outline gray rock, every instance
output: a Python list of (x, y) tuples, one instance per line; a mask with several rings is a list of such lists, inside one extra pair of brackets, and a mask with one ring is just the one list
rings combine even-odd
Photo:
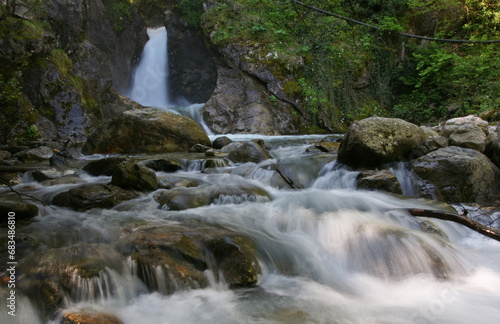
[(50, 147), (42, 146), (37, 148), (36, 148), (14, 154), (14, 156), (18, 158), (20, 161), (25, 162), (40, 162), (49, 160), (49, 158), (53, 155), (53, 151)]
[(490, 133), (487, 138), (485, 149), (485, 153), (497, 167), (500, 167), (500, 136), (498, 132), (493, 132), (495, 133)]
[(16, 221), (25, 220), (30, 219), (38, 215), (38, 207), (35, 205), (30, 203), (18, 202), (4, 201), (0, 201), (0, 225), (5, 226), (8, 220), (8, 212), (14, 212)]
[(477, 126), (473, 124), (465, 124), (455, 129), (449, 136), (449, 146), (458, 146), (460, 147), (474, 149), (482, 153), (484, 152), (486, 143), (486, 136), (483, 130)]
[(114, 172), (120, 164), (126, 160), (124, 157), (119, 156), (115, 157), (110, 157), (102, 159), (91, 161), (85, 165), (82, 169), (84, 171), (91, 175), (96, 176), (104, 175), (108, 176), (112, 176)]
[(353, 166), (378, 166), (385, 163), (396, 161), (404, 160), (409, 158), (413, 150), (424, 143), (428, 136), (422, 129), (415, 125), (399, 119), (374, 117), (358, 121), (350, 126), (341, 143), (338, 154), (338, 161)]
[(258, 144), (249, 140), (248, 142), (234, 142), (224, 147), (221, 151), (224, 153), (228, 153), (228, 159), (236, 163), (244, 163), (249, 162), (258, 163), (267, 159), (269, 159), (269, 155), (264, 148)]
[(472, 115), (465, 117), (454, 118), (446, 121), (441, 130), (440, 133), (441, 136), (448, 137), (457, 129), (461, 126), (468, 124), (472, 124), (478, 127), (483, 131), (485, 135), (488, 135), (488, 123), (480, 118)]
[(490, 201), (499, 190), (498, 185), (500, 182), (500, 171), (486, 156), (475, 150), (451, 146), (446, 148), (439, 149), (415, 160), (411, 164), (410, 168), (421, 180), (417, 184), (421, 196), (448, 202), (477, 202)]
[(232, 143), (232, 140), (225, 136), (220, 136), (213, 141), (212, 146), (215, 149), (222, 149), (223, 147)]
[(175, 172), (183, 169), (182, 165), (177, 161), (173, 160), (165, 159), (157, 159), (155, 160), (150, 160), (145, 162), (144, 165), (149, 168), (156, 171), (167, 172)]

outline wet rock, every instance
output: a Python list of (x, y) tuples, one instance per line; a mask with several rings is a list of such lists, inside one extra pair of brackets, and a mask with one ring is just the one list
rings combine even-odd
[(40, 162), (49, 160), (49, 159), (53, 154), (53, 150), (49, 147), (43, 146), (25, 151), (22, 151), (18, 153), (14, 154), (14, 156), (18, 158), (20, 161), (25, 162)]
[(244, 163), (249, 162), (258, 163), (265, 160), (270, 158), (269, 155), (261, 145), (251, 141), (246, 142), (234, 142), (224, 147), (221, 151), (228, 154), (228, 159), (236, 163)]
[(449, 146), (456, 146), (473, 149), (483, 153), (485, 149), (486, 140), (486, 136), (483, 130), (477, 126), (473, 124), (465, 124), (455, 129), (449, 136)]
[[(104, 298), (108, 295), (101, 295), (98, 279), (105, 274), (107, 270), (113, 270), (119, 273), (123, 272), (123, 261), (121, 255), (107, 244), (81, 244), (67, 247), (57, 248), (38, 252), (18, 264), (16, 288), (20, 290), (39, 306), (45, 316), (50, 317), (54, 316), (61, 307), (67, 306), (66, 302)], [(114, 289), (110, 285), (108, 289)]]
[(160, 208), (163, 208), (171, 210), (183, 210), (192, 208), (196, 208), (209, 205), (215, 202), (221, 202), (225, 200), (231, 201), (235, 203), (241, 200), (241, 202), (262, 199), (270, 200), (270, 195), (263, 189), (259, 187), (247, 184), (243, 185), (228, 185), (223, 187), (216, 185), (207, 185), (194, 188), (187, 188), (173, 189), (156, 194), (155, 200), (160, 203)]
[(54, 179), (54, 175), (52, 171), (51, 173), (51, 170), (36, 170), (32, 172), (33, 181), (34, 180), (38, 182), (42, 182), (46, 180)]
[(307, 154), (308, 153), (330, 153), (337, 152), (339, 148), (340, 144), (341, 143), (335, 142), (326, 141), (324, 142), (320, 142), (306, 149)]
[(105, 313), (94, 313), (92, 314), (85, 311), (81, 311), (77, 312), (71, 312), (65, 313), (63, 317), (60, 322), (60, 324), (124, 324), (119, 318), (114, 315)]
[(205, 153), (208, 149), (209, 151), (210, 147), (205, 145), (199, 144), (197, 144), (195, 145), (189, 149), (189, 152), (192, 153)]
[(204, 288), (208, 282), (205, 270), (211, 270), (214, 276), (220, 280), (219, 273), (221, 273), (230, 287), (244, 287), (254, 285), (261, 271), (256, 258), (256, 252), (253, 242), (247, 237), (226, 230), (209, 227), (199, 227), (195, 229), (172, 226), (168, 227), (142, 228), (136, 230), (129, 236), (121, 240), (118, 247), (125, 255), (129, 254), (138, 264), (139, 276), (151, 289), (158, 290), (164, 293), (171, 293), (177, 290), (188, 288)]
[(413, 150), (419, 146), (426, 140), (428, 136), (422, 129), (415, 125), (399, 119), (389, 118), (372, 117), (356, 122), (350, 126), (340, 145), (338, 156), (338, 161), (353, 166), (364, 166), (371, 167), (390, 162), (404, 160), (408, 158)]
[(422, 196), (437, 200), (453, 202), (471, 202), (490, 201), (499, 190), (498, 185), (500, 178), (500, 171), (486, 156), (475, 150), (451, 146), (434, 151), (413, 161), (410, 166), (411, 170), (422, 179), (417, 185)]
[(222, 136), (217, 138), (213, 141), (212, 146), (215, 149), (221, 149), (225, 146), (229, 145), (231, 142), (232, 144), (232, 140), (226, 136)]
[(9, 159), (13, 156), (12, 155), (10, 152), (6, 151), (1, 151), (0, 149), (0, 162), (1, 162), (5, 159)]
[(82, 169), (84, 171), (91, 175), (96, 176), (104, 175), (108, 176), (112, 176), (114, 172), (119, 165), (126, 160), (124, 157), (110, 157), (98, 160), (91, 161), (85, 165)]
[(65, 176), (64, 176), (53, 179), (46, 180), (41, 182), (41, 185), (46, 186), (50, 186), (68, 184), (78, 184), (85, 183), (85, 180), (81, 179), (79, 176), (75, 175), (67, 175)]
[(385, 191), (391, 193), (402, 194), (401, 184), (399, 182), (396, 176), (392, 170), (381, 170), (377, 171), (368, 171), (360, 173), (357, 177), (357, 185), (358, 189), (377, 190)]
[(89, 210), (93, 208), (111, 208), (123, 201), (133, 199), (139, 196), (135, 193), (121, 189), (123, 188), (108, 184), (87, 184), (69, 190), (69, 191), (58, 194), (53, 199), (52, 203), (57, 206), (68, 207), (78, 211), (82, 211)]
[(158, 189), (158, 181), (155, 173), (150, 169), (139, 164), (130, 161), (128, 162), (124, 162), (117, 166), (117, 167), (113, 173), (111, 184), (120, 187), (124, 189), (132, 190), (145, 191), (153, 191)]
[(0, 225), (3, 226), (7, 225), (8, 217), (8, 213), (12, 212), (15, 213), (16, 222), (17, 221), (30, 219), (38, 215), (38, 207), (34, 204), (22, 202), (0, 201)]
[(159, 185), (160, 187), (165, 189), (180, 188), (190, 188), (199, 186), (200, 183), (192, 179), (181, 178), (173, 177), (165, 177), (167, 178), (163, 178), (159, 179)]
[(144, 165), (149, 168), (156, 171), (167, 172), (169, 173), (178, 171), (183, 169), (182, 165), (177, 161), (173, 160), (165, 159), (158, 159), (154, 160), (150, 160), (145, 162)]
[(474, 125), (478, 127), (483, 131), (485, 135), (488, 135), (488, 123), (480, 118), (472, 115), (465, 117), (454, 118), (446, 121), (441, 130), (440, 133), (441, 136), (448, 137), (456, 130), (460, 127), (464, 125)]
[(68, 165), (68, 163), (62, 154), (55, 154), (49, 158), (49, 162), (50, 166), (54, 166), (59, 167)]
[(195, 144), (211, 145), (208, 137), (201, 127), (192, 120), (181, 115), (162, 111), (152, 108), (145, 108), (143, 109), (136, 109), (123, 112), (115, 118), (105, 123), (95, 132), (89, 137), (85, 145), (82, 149), (82, 153), (86, 154), (101, 153), (161, 153), (187, 151)]

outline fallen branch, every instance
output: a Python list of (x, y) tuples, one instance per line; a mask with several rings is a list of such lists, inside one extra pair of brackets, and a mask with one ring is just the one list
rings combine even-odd
[(23, 197), (24, 197), (28, 200), (32, 200), (40, 202), (44, 207), (49, 207), (54, 210), (56, 209), (50, 205), (48, 205), (40, 199), (36, 197), (26, 194), (20, 192), (14, 189), (8, 182), (3, 179), (0, 179), (10, 190), (18, 196), (22, 203), (24, 201)]
[(425, 217), (451, 221), (458, 223), (467, 227), (487, 237), (491, 238), (495, 240), (500, 241), (500, 231), (497, 230), (491, 227), (486, 226), (464, 215), (460, 215), (444, 212), (433, 210), (414, 208), (407, 208), (406, 211), (413, 216)]
[(273, 169), (278, 173), (287, 184), (293, 189), (302, 189), (296, 185), (295, 184), (292, 179), (283, 174), (278, 168)]

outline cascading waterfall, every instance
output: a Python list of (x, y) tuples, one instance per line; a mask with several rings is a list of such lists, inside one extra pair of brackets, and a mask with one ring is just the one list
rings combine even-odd
[(145, 44), (139, 63), (135, 69), (132, 80), (132, 85), (127, 95), (128, 97), (144, 106), (154, 107), (162, 110), (177, 113), (192, 119), (200, 125), (208, 135), (212, 135), (212, 132), (204, 122), (201, 113), (204, 104), (197, 103), (193, 104), (182, 98), (178, 100), (174, 101), (169, 98), (168, 83), (168, 63), (167, 32), (164, 26), (160, 28), (148, 28), (147, 32), (150, 40)]

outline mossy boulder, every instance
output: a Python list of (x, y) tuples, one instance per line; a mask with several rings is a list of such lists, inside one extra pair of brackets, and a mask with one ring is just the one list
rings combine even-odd
[(145, 108), (126, 111), (120, 114), (115, 118), (101, 125), (98, 130), (90, 136), (82, 150), (83, 154), (106, 153), (162, 153), (188, 151), (193, 145), (197, 144), (210, 145), (210, 141), (208, 137), (201, 127), (192, 120), (181, 115), (163, 111), (153, 108)]
[(421, 145), (426, 140), (428, 136), (422, 129), (415, 125), (400, 119), (390, 118), (372, 117), (354, 123), (350, 126), (341, 143), (338, 154), (338, 161), (356, 167), (360, 166), (373, 167), (386, 163), (408, 159), (414, 149)]

